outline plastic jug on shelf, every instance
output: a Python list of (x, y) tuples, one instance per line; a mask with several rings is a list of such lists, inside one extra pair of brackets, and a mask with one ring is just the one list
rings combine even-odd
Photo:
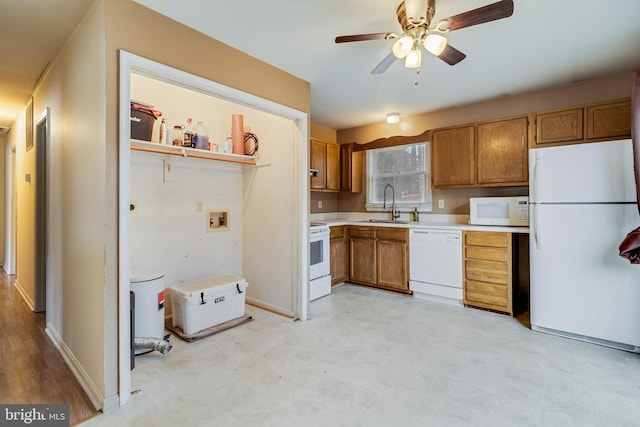
[(204, 125), (202, 121), (198, 121), (196, 125), (193, 130), (193, 146), (198, 149), (205, 150), (209, 150), (209, 141), (208, 130)]

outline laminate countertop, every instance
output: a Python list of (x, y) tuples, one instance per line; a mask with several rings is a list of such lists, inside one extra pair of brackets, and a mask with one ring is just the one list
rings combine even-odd
[(368, 226), (391, 227), (415, 229), (431, 229), (454, 230), (468, 230), (483, 231), (506, 232), (525, 234), (529, 234), (529, 227), (493, 226), (485, 226), (460, 223), (433, 222), (427, 221), (410, 221), (402, 220), (394, 222), (376, 219), (371, 220), (367, 219), (358, 220), (337, 218), (335, 219), (324, 219), (314, 220), (313, 222), (327, 223), (330, 227), (343, 225), (358, 226)]

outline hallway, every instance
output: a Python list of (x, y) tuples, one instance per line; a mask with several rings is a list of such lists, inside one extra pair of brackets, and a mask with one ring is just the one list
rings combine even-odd
[(64, 403), (69, 404), (69, 416), (71, 426), (97, 413), (84, 391), (45, 332), (45, 313), (33, 313), (13, 284), (13, 276), (8, 276), (4, 270), (0, 269), (0, 404), (49, 404)]

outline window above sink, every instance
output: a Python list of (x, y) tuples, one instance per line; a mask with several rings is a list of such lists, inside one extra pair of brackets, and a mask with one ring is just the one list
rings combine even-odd
[[(390, 210), (394, 200), (396, 209), (409, 210), (416, 208), (420, 211), (432, 211), (429, 162), (430, 146), (429, 142), (420, 143), (404, 145), (378, 149), (368, 150), (366, 155), (367, 185), (366, 203), (365, 207), (369, 211), (377, 211)], [(393, 188), (393, 196), (391, 191), (387, 191), (385, 201), (385, 188), (389, 183)]]

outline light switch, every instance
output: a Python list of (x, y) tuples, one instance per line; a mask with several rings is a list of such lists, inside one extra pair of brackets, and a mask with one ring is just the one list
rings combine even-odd
[(195, 210), (196, 208), (196, 213), (198, 213), (202, 212), (203, 206), (203, 202), (201, 201), (196, 201)]

